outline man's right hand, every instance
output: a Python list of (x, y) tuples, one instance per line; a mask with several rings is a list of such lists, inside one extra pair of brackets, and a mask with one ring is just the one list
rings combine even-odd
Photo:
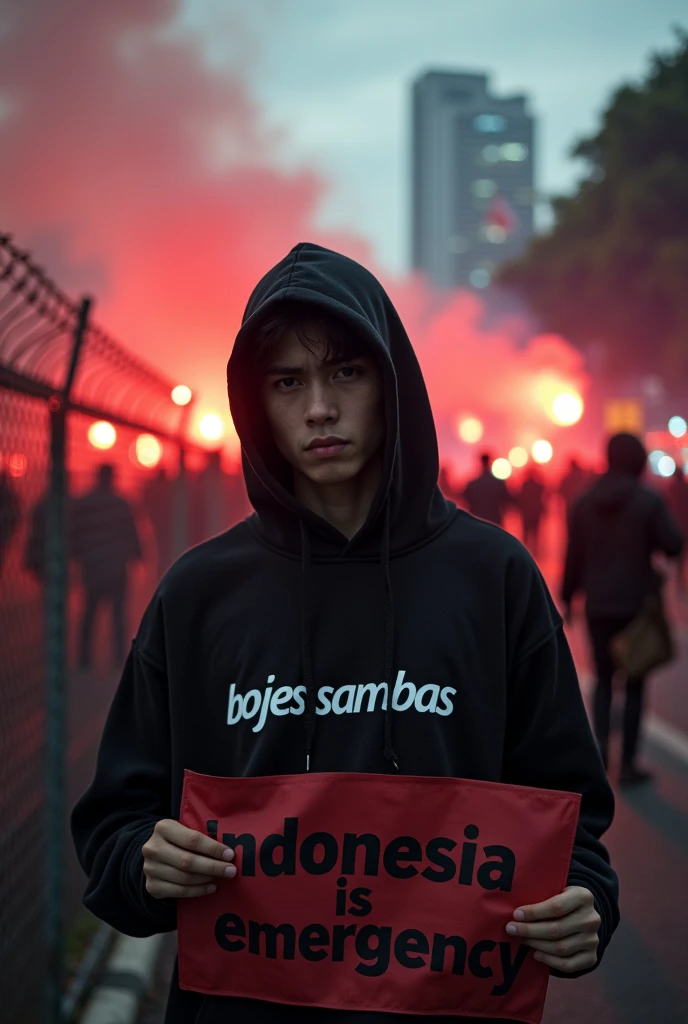
[(164, 819), (157, 822), (152, 835), (142, 847), (147, 891), (156, 899), (193, 897), (206, 895), (216, 891), (217, 879), (235, 877), (237, 869), (231, 862), (235, 858), (233, 850), (203, 833), (190, 829), (173, 819)]

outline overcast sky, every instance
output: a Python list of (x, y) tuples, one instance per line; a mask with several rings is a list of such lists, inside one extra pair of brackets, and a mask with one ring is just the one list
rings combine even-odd
[(594, 130), (601, 109), (617, 84), (644, 74), (649, 53), (672, 44), (672, 25), (688, 26), (687, 0), (492, 0), (251, 0), (186, 0), (188, 22), (205, 29), (211, 58), (241, 62), (268, 125), (280, 130), (279, 161), (288, 166), (307, 163), (323, 171), (332, 183), (320, 215), (323, 223), (346, 226), (369, 237), (381, 262), (391, 270), (403, 270), (408, 264), (410, 84), (417, 75), (432, 67), (489, 72), (495, 93), (525, 92), (537, 119), (537, 186), (548, 193), (570, 190), (581, 170), (566, 156), (575, 139)]

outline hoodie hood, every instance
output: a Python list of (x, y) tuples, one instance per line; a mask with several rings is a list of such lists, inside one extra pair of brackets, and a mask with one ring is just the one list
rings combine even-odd
[[(439, 464), (436, 434), (431, 408), (421, 369), (397, 311), (379, 281), (361, 265), (340, 254), (311, 243), (300, 243), (258, 283), (249, 299), (227, 368), (228, 393), (232, 418), (241, 442), (243, 470), (248, 494), (257, 515), (252, 527), (270, 543), (295, 554), (302, 551), (302, 526), (308, 530), (313, 557), (336, 557), (379, 558), (384, 522), (388, 516), (391, 552), (401, 551), (427, 539), (445, 525), (453, 510), (437, 487)], [(263, 412), (250, 384), (250, 357), (259, 325), (275, 303), (285, 299), (299, 300), (348, 323), (376, 354), (382, 369), (386, 428), (386, 438), (380, 482), (365, 524), (351, 540), (295, 499), (290, 486), (291, 472), (265, 428)]]
[(615, 471), (609, 471), (593, 486), (590, 492), (590, 499), (600, 515), (607, 517), (616, 516), (630, 501), (639, 486), (637, 478), (631, 475)]

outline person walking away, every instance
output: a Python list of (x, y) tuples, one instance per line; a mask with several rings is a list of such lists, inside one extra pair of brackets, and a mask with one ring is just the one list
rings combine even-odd
[(121, 667), (125, 654), (125, 628), (128, 584), (128, 568), (131, 563), (142, 560), (142, 549), (131, 506), (126, 499), (115, 491), (115, 466), (103, 463), (98, 470), (96, 486), (74, 503), (73, 515), (72, 554), (80, 564), (84, 591), (84, 607), (81, 620), (79, 642), (79, 667), (89, 669), (92, 662), (92, 639), (96, 614), (101, 604), (109, 604), (112, 611), (113, 649), (115, 667)]
[(502, 525), (505, 512), (511, 501), (511, 497), (505, 481), (496, 478), (491, 471), (491, 457), (489, 453), (481, 453), (480, 462), (481, 469), (479, 475), (468, 483), (464, 489), (463, 496), (471, 514), (479, 518), (500, 526)]
[(2, 571), (10, 544), (19, 525), (20, 517), (20, 504), (19, 499), (9, 480), (7, 473), (3, 469), (0, 473), (0, 578), (2, 575)]
[[(87, 877), (86, 906), (121, 931), (141, 936), (176, 929), (178, 903), (240, 884), (230, 847), (179, 822), (184, 770), (221, 778), (290, 776), (297, 786), (315, 773), (370, 773), (388, 776), (467, 778), (573, 791), (583, 796), (566, 888), (542, 903), (506, 911), (504, 927), (535, 948), (549, 968), (568, 977), (595, 968), (618, 921), (617, 880), (600, 837), (613, 817), (613, 796), (589, 725), (560, 618), (531, 556), (514, 537), (459, 510), (439, 493), (436, 431), (422, 373), (402, 322), (380, 283), (359, 264), (330, 250), (302, 242), (256, 285), (226, 369), (231, 412), (242, 445), (243, 471), (255, 514), (184, 554), (163, 578), (141, 622), (105, 727), (94, 782), (73, 811), (71, 831)], [(169, 995), (166, 1024), (366, 1024), (409, 1024), (407, 1013), (373, 1013), (285, 1004), (261, 997), (211, 996), (181, 987), (175, 971)], [(422, 694), (447, 685), (447, 707), (393, 697), (407, 675)], [(266, 712), (258, 718), (248, 707), (258, 698)]]
[[(688, 536), (688, 483), (686, 479), (685, 471), (682, 465), (677, 465), (674, 473), (670, 481), (668, 492), (668, 503), (673, 516), (684, 537)], [(678, 565), (677, 580), (679, 593), (683, 595), (686, 591), (686, 549), (685, 545), (678, 559)]]
[(546, 488), (539, 474), (535, 469), (531, 468), (528, 472), (518, 494), (517, 503), (522, 521), (523, 541), (535, 557), (539, 551), (540, 529), (546, 505), (545, 499)]
[[(640, 483), (648, 456), (640, 440), (632, 435), (620, 432), (608, 442), (608, 470), (591, 489), (580, 498), (572, 513), (561, 596), (569, 615), (574, 596), (580, 592), (585, 594), (587, 623), (597, 678), (593, 706), (595, 734), (604, 763), (607, 768), (613, 679), (615, 668), (610, 649), (611, 640), (635, 619), (642, 609), (647, 597), (660, 593), (660, 579), (653, 566), (653, 556), (658, 553), (674, 558), (682, 551), (683, 538), (662, 496)], [(626, 683), (620, 782), (626, 786), (650, 780), (651, 774), (636, 763), (645, 688), (645, 678), (627, 678)]]

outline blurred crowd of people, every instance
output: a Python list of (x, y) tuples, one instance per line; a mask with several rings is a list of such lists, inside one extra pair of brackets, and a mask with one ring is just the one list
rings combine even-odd
[[(131, 593), (131, 569), (148, 561), (152, 583), (159, 580), (180, 552), (233, 524), (248, 513), (248, 503), (241, 475), (222, 472), (219, 459), (212, 452), (205, 470), (184, 476), (184, 494), (174, 493), (181, 483), (161, 468), (145, 481), (135, 501), (127, 497), (119, 490), (117, 466), (106, 462), (96, 467), (92, 486), (79, 497), (72, 494), (72, 482), (68, 477), (65, 516), (66, 562), (75, 569), (83, 597), (78, 628), (78, 667), (84, 670), (92, 668), (95, 628), (100, 609), (107, 610), (111, 622), (112, 664), (120, 669), (127, 651), (128, 606)], [(31, 507), (24, 507), (18, 485), (0, 470), (0, 586), (7, 586), (6, 559), (12, 544), (21, 545), (20, 567), (43, 588), (46, 582), (48, 493)], [(178, 525), (184, 536), (175, 537), (175, 520), (179, 504), (177, 496), (184, 505), (184, 522)]]
[(560, 596), (564, 616), (570, 623), (577, 600), (584, 600), (584, 615), (596, 680), (593, 701), (593, 726), (604, 765), (608, 767), (613, 684), (618, 678), (625, 684), (620, 777), (621, 784), (632, 785), (647, 781), (651, 774), (637, 762), (647, 676), (654, 669), (671, 660), (675, 653), (663, 587), (674, 563), (678, 594), (686, 593), (684, 537), (688, 535), (688, 484), (683, 468), (678, 466), (664, 490), (643, 482), (648, 455), (641, 441), (632, 434), (617, 434), (609, 440), (606, 470), (601, 475), (587, 469), (574, 457), (556, 485), (547, 485), (539, 468), (528, 468), (515, 488), (493, 474), (491, 454), (481, 453), (478, 474), (462, 487), (452, 486), (446, 467), (439, 480), (444, 494), (478, 517), (503, 527), (510, 509), (518, 514), (522, 539), (536, 558), (541, 554), (541, 527), (552, 499), (558, 497), (563, 523), (561, 561), (563, 567)]

